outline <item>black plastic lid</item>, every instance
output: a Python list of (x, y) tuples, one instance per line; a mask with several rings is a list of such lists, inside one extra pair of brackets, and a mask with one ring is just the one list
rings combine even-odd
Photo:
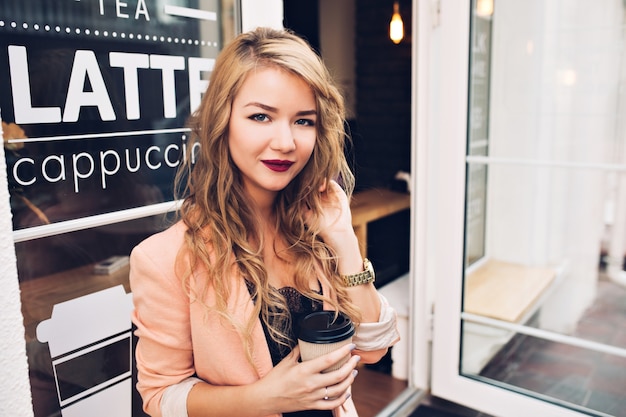
[(343, 313), (339, 313), (335, 320), (335, 311), (319, 311), (306, 315), (300, 322), (300, 329), (298, 339), (311, 343), (334, 343), (348, 338), (354, 334), (355, 330), (354, 326), (350, 319)]

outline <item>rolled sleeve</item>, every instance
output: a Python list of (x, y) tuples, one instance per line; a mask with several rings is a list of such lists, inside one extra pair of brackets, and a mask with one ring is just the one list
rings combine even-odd
[(359, 354), (366, 363), (372, 363), (382, 358), (389, 348), (400, 340), (400, 335), (397, 326), (397, 318), (395, 310), (389, 304), (387, 300), (382, 294), (378, 293), (380, 299), (381, 309), (378, 322), (362, 323), (359, 326), (353, 338), (353, 342), (357, 348), (356, 354)]
[(187, 406), (187, 398), (194, 385), (202, 381), (201, 379), (194, 377), (190, 377), (177, 384), (170, 386), (164, 392), (161, 401), (161, 409), (162, 417), (188, 417)]

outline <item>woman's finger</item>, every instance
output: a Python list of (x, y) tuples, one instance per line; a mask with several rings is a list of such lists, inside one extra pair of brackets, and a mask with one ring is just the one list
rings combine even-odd
[(330, 386), (328, 389), (324, 388), (323, 390), (320, 390), (321, 398), (314, 403), (314, 409), (325, 410), (331, 410), (339, 407), (344, 404), (346, 400), (350, 398), (351, 394), (350, 390), (344, 390), (336, 396), (333, 396), (330, 391), (326, 397), (327, 390), (331, 390)]
[(358, 373), (358, 369), (352, 369), (349, 375), (349, 377), (342, 380), (337, 384), (325, 386), (324, 389), (325, 395), (330, 399), (336, 399), (340, 397), (349, 391)]
[(350, 355), (352, 351), (357, 347), (353, 344), (348, 344), (341, 347), (332, 352), (304, 362), (305, 365), (310, 372), (317, 373), (321, 373), (325, 370), (335, 365), (339, 362), (343, 360), (346, 356)]

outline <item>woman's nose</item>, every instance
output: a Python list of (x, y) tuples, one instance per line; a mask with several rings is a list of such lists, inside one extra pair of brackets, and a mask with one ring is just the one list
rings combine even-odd
[(279, 151), (284, 153), (293, 151), (296, 147), (294, 133), (290, 124), (288, 123), (277, 123), (273, 135), (270, 146), (274, 150)]

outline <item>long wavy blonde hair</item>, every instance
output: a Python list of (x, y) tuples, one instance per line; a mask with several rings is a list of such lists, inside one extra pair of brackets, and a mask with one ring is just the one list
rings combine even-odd
[[(256, 68), (270, 66), (278, 67), (304, 80), (314, 92), (317, 113), (315, 146), (309, 161), (295, 179), (277, 195), (275, 206), (276, 229), (287, 244), (287, 259), (295, 268), (295, 289), (313, 299), (327, 301), (335, 310), (347, 313), (357, 324), (360, 319), (359, 311), (350, 301), (344, 288), (339, 284), (336, 255), (319, 237), (319, 226), (315, 221), (305, 226), (305, 207), (312, 209), (314, 220), (321, 212), (321, 196), (319, 189), (330, 179), (338, 179), (350, 197), (355, 180), (346, 161), (344, 151), (348, 138), (345, 130), (344, 101), (323, 62), (305, 41), (289, 31), (260, 28), (240, 35), (223, 49), (216, 61), (207, 90), (199, 107), (190, 118), (189, 125), (192, 131), (188, 151), (192, 152), (196, 147), (195, 164), (191, 164), (192, 158), (188, 154), (186, 168), (179, 172), (176, 188), (184, 199), (179, 213), (187, 228), (186, 245), (179, 254), (179, 264), (184, 261), (184, 282), (194, 301), (204, 300), (207, 290), (215, 293), (215, 305), (206, 305), (208, 311), (216, 312), (229, 321), (242, 335), (248, 356), (251, 360), (251, 331), (259, 316), (266, 323), (272, 338), (282, 346), (292, 347), (294, 342), (287, 335), (290, 322), (285, 299), (269, 284), (262, 254), (262, 241), (250, 199), (244, 190), (240, 174), (229, 153), (228, 130), (232, 103), (249, 73)], [(227, 310), (233, 273), (238, 273), (252, 285), (255, 311), (248, 323), (238, 323)], [(330, 294), (319, 295), (309, 288), (309, 279), (314, 275), (330, 289)], [(206, 271), (202, 276), (201, 294), (197, 293), (198, 285), (188, 283), (193, 273), (195, 281), (199, 270)]]

